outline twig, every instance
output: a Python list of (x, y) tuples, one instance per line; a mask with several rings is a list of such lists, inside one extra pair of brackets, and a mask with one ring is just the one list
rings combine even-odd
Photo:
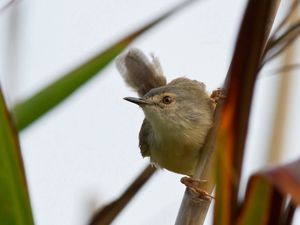
[(284, 34), (277, 39), (273, 41), (272, 47), (267, 51), (269, 51), (268, 54), (265, 55), (265, 58), (261, 65), (261, 67), (273, 59), (281, 53), (288, 47), (299, 37), (300, 31), (300, 21), (297, 23), (296, 23), (289, 28)]
[(152, 176), (155, 172), (156, 170), (153, 166), (149, 165), (142, 172), (126, 190), (119, 198), (104, 207), (97, 212), (95, 214), (91, 220), (89, 224), (90, 225), (108, 225), (112, 222), (128, 203), (135, 195), (141, 188)]
[(283, 42), (289, 37), (290, 33), (294, 32), (294, 30), (296, 30), (299, 25), (300, 21), (295, 21), (292, 26), (291, 24), (288, 29), (287, 29), (280, 35), (277, 36), (279, 37), (271, 37), (268, 41), (266, 48), (266, 52), (270, 52), (269, 51)]
[[(208, 182), (203, 184), (199, 187), (209, 193), (212, 193), (215, 185), (215, 182), (213, 174), (212, 159), (213, 149), (214, 151), (216, 137), (217, 133), (219, 116), (222, 108), (222, 99), (218, 104), (215, 111), (214, 120), (214, 125), (207, 136), (205, 144), (201, 150), (201, 154), (199, 157), (199, 159), (196, 172), (194, 176), (195, 179), (204, 180)], [(189, 224), (193, 225), (198, 224), (203, 224), (212, 199), (202, 199), (195, 195), (188, 189), (186, 189), (179, 211), (176, 221), (175, 225), (184, 225)]]
[(287, 23), (294, 14), (296, 11), (299, 5), (300, 1), (298, 0), (294, 0), (292, 4), (290, 6), (288, 12), (284, 18), (277, 27), (274, 31), (270, 38), (269, 39), (266, 49), (268, 50), (273, 47), (272, 46), (273, 41), (276, 39), (276, 36), (280, 31)]

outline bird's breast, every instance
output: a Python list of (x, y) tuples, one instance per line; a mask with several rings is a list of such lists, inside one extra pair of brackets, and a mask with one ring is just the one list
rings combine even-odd
[(186, 138), (179, 134), (168, 134), (156, 139), (153, 144), (153, 148), (151, 150), (151, 161), (157, 164), (161, 167), (174, 172), (187, 175), (193, 175), (198, 159), (199, 151), (201, 147), (198, 143), (193, 143), (186, 140)]
[(198, 120), (198, 123), (192, 123), (179, 116), (175, 117), (171, 117), (171, 115), (167, 118), (162, 119), (155, 114), (146, 114), (146, 117), (150, 122), (153, 129), (154, 137), (153, 137), (150, 149), (151, 161), (163, 168), (178, 173), (188, 175), (193, 175), (198, 159), (200, 150), (203, 145), (209, 126), (205, 124), (202, 120)]

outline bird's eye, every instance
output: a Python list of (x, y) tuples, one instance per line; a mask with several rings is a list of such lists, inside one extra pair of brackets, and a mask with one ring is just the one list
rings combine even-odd
[(163, 103), (166, 104), (170, 104), (172, 101), (172, 97), (168, 96), (164, 96), (162, 100)]

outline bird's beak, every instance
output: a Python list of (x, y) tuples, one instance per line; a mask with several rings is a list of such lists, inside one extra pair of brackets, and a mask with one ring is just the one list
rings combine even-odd
[(146, 100), (142, 98), (130, 97), (125, 97), (124, 100), (134, 103), (140, 106), (147, 104), (149, 104)]

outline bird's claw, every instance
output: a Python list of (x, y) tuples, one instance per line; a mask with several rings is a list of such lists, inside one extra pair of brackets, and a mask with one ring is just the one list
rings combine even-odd
[(225, 93), (224, 89), (219, 88), (215, 90), (214, 90), (210, 96), (211, 101), (215, 104), (217, 104), (220, 100), (225, 99), (226, 96)]
[(204, 180), (199, 180), (189, 177), (182, 177), (180, 181), (187, 187), (189, 191), (190, 191), (199, 198), (205, 200), (209, 201), (210, 200), (215, 198), (206, 191), (201, 188), (200, 189), (200, 185), (205, 183), (208, 181)]

